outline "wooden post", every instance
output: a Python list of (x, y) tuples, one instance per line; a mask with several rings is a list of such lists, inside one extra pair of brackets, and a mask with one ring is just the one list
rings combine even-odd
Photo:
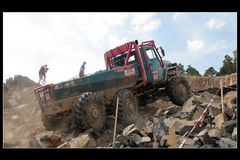
[(175, 128), (173, 127), (171, 128), (169, 128), (169, 144), (170, 144), (172, 148), (176, 148), (177, 146), (177, 144), (175, 132)]
[(223, 82), (221, 78), (220, 80), (221, 94), (221, 98), (222, 112), (223, 117), (224, 115), (224, 106), (223, 93)]
[(117, 96), (117, 102), (116, 106), (115, 119), (114, 127), (113, 138), (113, 143), (112, 147), (114, 147), (115, 142), (116, 128), (117, 124), (118, 112), (119, 96), (118, 98)]

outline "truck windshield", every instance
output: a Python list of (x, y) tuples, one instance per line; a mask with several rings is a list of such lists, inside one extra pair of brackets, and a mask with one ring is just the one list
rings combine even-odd
[(155, 59), (156, 57), (155, 50), (154, 52), (153, 48), (145, 48), (145, 49), (148, 59)]

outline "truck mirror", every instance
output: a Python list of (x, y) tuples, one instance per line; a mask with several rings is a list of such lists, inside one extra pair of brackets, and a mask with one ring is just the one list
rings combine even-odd
[(161, 46), (160, 48), (161, 52), (164, 57), (165, 55), (165, 53), (163, 49), (162, 48)]

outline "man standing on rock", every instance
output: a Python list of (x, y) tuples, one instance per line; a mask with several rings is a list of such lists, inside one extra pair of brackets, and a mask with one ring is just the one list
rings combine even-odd
[(79, 77), (84, 77), (84, 73), (85, 67), (86, 62), (84, 61), (80, 69)]
[[(48, 71), (49, 68), (47, 68), (47, 65), (45, 65), (40, 68), (40, 70), (39, 70), (39, 85), (41, 80), (43, 79), (45, 81), (46, 80), (46, 72)], [(44, 79), (43, 78), (44, 78)]]

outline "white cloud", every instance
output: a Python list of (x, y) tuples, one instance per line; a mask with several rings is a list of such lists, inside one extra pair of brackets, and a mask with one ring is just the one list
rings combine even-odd
[(204, 41), (203, 41), (199, 39), (194, 39), (196, 40), (187, 40), (187, 49), (191, 52), (199, 51), (200, 49), (204, 48), (205, 45)]
[(176, 22), (177, 21), (182, 17), (186, 18), (187, 17), (186, 13), (184, 13), (178, 12), (174, 14), (173, 17), (174, 21)]
[(136, 32), (142, 32), (140, 33), (147, 32), (152, 32), (159, 28), (161, 25), (161, 20), (157, 18), (155, 18), (156, 13), (137, 13), (139, 14), (134, 14), (132, 20), (131, 24), (133, 25), (135, 33)]
[(224, 21), (219, 19), (212, 18), (207, 21), (209, 22), (206, 22), (207, 27), (210, 29), (218, 29), (222, 28), (225, 24), (225, 22)]

